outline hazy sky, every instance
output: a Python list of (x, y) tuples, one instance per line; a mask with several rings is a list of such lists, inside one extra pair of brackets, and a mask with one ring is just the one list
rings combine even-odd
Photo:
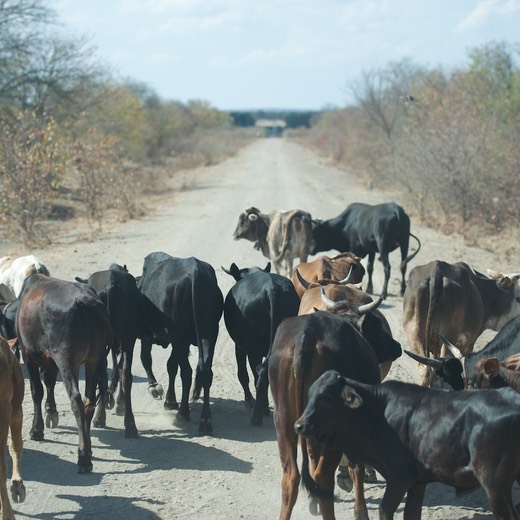
[(450, 68), (467, 64), (468, 49), (492, 41), (520, 42), (520, 0), (180, 0), (53, 0), (48, 4), (55, 9), (66, 31), (73, 34), (88, 36), (97, 50), (97, 56), (111, 66), (117, 76), (145, 82), (164, 99), (185, 102), (191, 99), (205, 100), (221, 110), (260, 108), (320, 109), (329, 106), (344, 106), (350, 98), (349, 85), (365, 71), (384, 66), (407, 57), (420, 65)]

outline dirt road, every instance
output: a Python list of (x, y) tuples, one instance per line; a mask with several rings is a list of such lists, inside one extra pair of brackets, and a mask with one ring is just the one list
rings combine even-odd
[[(133, 403), (140, 440), (124, 439), (122, 418), (109, 412), (107, 430), (93, 429), (94, 472), (80, 476), (76, 470), (77, 431), (63, 386), (59, 382), (57, 391), (60, 426), (47, 432), (45, 442), (29, 440), (32, 405), (28, 382), (26, 386), (23, 471), (27, 489), (26, 503), (14, 505), (18, 519), (130, 519), (134, 520), (157, 519), (260, 520), (278, 518), (281, 470), (272, 419), (257, 428), (249, 425), (250, 412), (244, 408), (242, 391), (237, 379), (233, 345), (222, 322), (214, 363), (214, 379), (212, 390), (213, 437), (197, 437), (200, 403), (192, 404), (192, 423), (176, 425), (174, 412), (164, 411), (162, 403), (149, 397), (139, 356), (135, 357)], [(246, 241), (233, 241), (231, 237), (240, 211), (250, 204), (263, 210), (300, 208), (311, 212), (314, 217), (328, 218), (337, 215), (352, 201), (375, 203), (393, 200), (402, 203), (398, 195), (369, 189), (345, 172), (329, 166), (308, 151), (281, 139), (259, 140), (225, 163), (193, 172), (196, 180), (190, 188), (165, 194), (149, 217), (117, 226), (101, 238), (91, 242), (74, 242), (72, 233), (60, 244), (33, 252), (43, 259), (54, 276), (70, 280), (106, 268), (113, 262), (125, 264), (134, 275), (140, 275), (145, 255), (153, 251), (164, 251), (175, 256), (195, 256), (212, 264), (216, 270), (221, 289), (225, 295), (234, 281), (220, 269), (235, 262), (240, 266), (265, 265), (267, 260)], [(518, 265), (504, 265), (499, 257), (478, 249), (464, 247), (460, 238), (443, 236), (415, 224), (412, 214), (412, 232), (422, 238), (423, 248), (411, 266), (438, 258), (450, 261), (464, 260), (478, 268), (518, 270)], [(450, 520), (491, 518), (484, 495), (478, 491), (462, 499), (456, 497), (452, 489), (442, 485), (429, 485), (426, 495), (422, 518)], [(388, 298), (382, 308), (396, 337), (403, 343), (399, 289), (399, 253), (391, 253), (392, 272)], [(416, 364), (402, 356), (394, 365), (389, 377), (417, 382)], [(167, 384), (165, 364), (169, 351), (154, 346), (154, 368), (159, 381)], [(352, 496), (338, 489), (337, 518), (352, 519)], [(375, 519), (383, 484), (368, 485), (367, 494), (371, 517)], [(310, 518), (305, 493), (301, 492), (293, 516), (297, 519)], [(377, 262), (374, 275), (375, 290), (379, 291), (382, 284), (382, 266)], [(25, 251), (0, 250), (1, 255), (27, 254)], [(197, 354), (192, 346), (192, 367)]]

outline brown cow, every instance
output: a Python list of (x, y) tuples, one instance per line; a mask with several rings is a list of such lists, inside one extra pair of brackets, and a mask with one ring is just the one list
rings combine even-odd
[[(44, 422), (42, 413), (43, 387), (39, 374), (42, 369), (47, 390), (46, 411), (46, 426), (57, 426), (58, 420), (54, 391), (57, 373), (60, 372), (77, 423), (79, 434), (78, 459), (78, 472), (84, 473), (92, 471), (92, 458), (90, 428), (96, 402), (96, 387), (100, 385), (100, 398), (104, 398), (106, 391), (106, 347), (112, 345), (112, 334), (107, 309), (91, 287), (85, 284), (61, 280), (36, 273), (27, 278), (19, 298), (11, 305), (18, 305), (15, 324), (15, 333), (18, 338), (24, 362), (29, 373), (34, 409), (34, 416), (30, 435), (31, 439), (40, 440), (44, 439)], [(82, 363), (85, 367), (85, 391), (83, 402), (79, 389), (79, 373)]]
[[(487, 329), (498, 331), (513, 317), (520, 315), (520, 288), (517, 283), (520, 278), (519, 274), (507, 275), (494, 272), (491, 278), (479, 273), (463, 262), (452, 264), (437, 260), (425, 265), (415, 267), (411, 270), (403, 301), (403, 328), (412, 351), (421, 356), (439, 359), (443, 345), (440, 335), (445, 337), (465, 355), (472, 352), (474, 343), (483, 331)], [(420, 364), (422, 384), (429, 387), (434, 377), (433, 368)]]
[[(359, 308), (373, 302), (372, 297), (355, 285), (349, 284), (345, 285), (331, 284), (320, 286), (321, 280), (316, 283), (309, 284), (307, 290), (303, 296), (300, 304), (299, 315), (312, 313), (318, 310), (335, 310), (350, 314), (356, 314)], [(381, 382), (385, 379), (394, 360), (401, 355), (400, 349), (385, 357), (382, 352), (378, 357)], [(349, 492), (352, 488), (352, 483), (347, 470), (348, 460), (343, 456), (339, 469), (337, 480), (338, 485), (343, 489)], [(380, 319), (385, 332), (393, 336), (387, 319), (376, 306), (370, 312), (375, 314)], [(377, 482), (377, 477), (372, 468), (367, 468), (365, 482)], [(378, 305), (383, 301), (379, 298)]]
[[(400, 345), (384, 331), (380, 320), (369, 311), (381, 302), (377, 301), (357, 311), (362, 315), (337, 315), (341, 310), (341, 304), (326, 312), (321, 311), (286, 319), (279, 325), (268, 359), (268, 372), (274, 404), (274, 419), (283, 473), (282, 482), (282, 502), (280, 516), (281, 520), (289, 519), (297, 498), (300, 473), (297, 462), (298, 437), (294, 429), (294, 423), (306, 406), (308, 388), (321, 374), (332, 367), (344, 374), (351, 374), (356, 380), (379, 382), (378, 358), (373, 347), (377, 345), (380, 350), (400, 350)], [(324, 519), (334, 519), (334, 476), (342, 455), (340, 451), (330, 449), (314, 439), (300, 439), (302, 458), (301, 476), (307, 489), (319, 502), (319, 508)], [(351, 467), (355, 492), (355, 518), (368, 518), (363, 489), (364, 466)], [(370, 340), (366, 335), (369, 330)]]
[(7, 477), (7, 468), (6, 451), (8, 445), (12, 460), (11, 495), (14, 501), (20, 503), (25, 500), (26, 492), (21, 475), (20, 467), (23, 448), (22, 430), (23, 416), (22, 403), (24, 395), (24, 380), (22, 371), (19, 363), (12, 352), (11, 347), (4, 338), (0, 336), (0, 501), (2, 516), (2, 520), (14, 520), (15, 518), (8, 495), (6, 483)]
[(280, 274), (284, 261), (286, 274), (291, 277), (294, 259), (299, 258), (301, 262), (306, 262), (311, 245), (312, 237), (312, 216), (307, 212), (295, 209), (287, 211), (275, 210), (268, 214), (263, 213), (257, 208), (252, 206), (247, 208), (241, 213), (233, 236), (234, 240), (246, 239), (255, 243), (255, 248), (260, 250), (266, 258), (270, 259), (276, 272)]
[(508, 386), (520, 393), (520, 354), (515, 354), (501, 361), (496, 358), (486, 358), (478, 360), (475, 366), (475, 372), (468, 382), (468, 387), (475, 388), (498, 388)]
[(324, 255), (310, 262), (301, 262), (294, 270), (291, 276), (291, 280), (300, 298), (307, 289), (308, 283), (318, 283), (323, 286), (327, 283), (342, 282), (356, 284), (361, 282), (365, 273), (365, 269), (361, 263), (361, 258), (350, 252), (341, 253), (333, 257), (326, 256)]

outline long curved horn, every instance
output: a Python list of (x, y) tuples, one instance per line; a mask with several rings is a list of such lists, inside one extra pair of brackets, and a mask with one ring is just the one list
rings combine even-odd
[(353, 265), (352, 267), (351, 265), (348, 273), (346, 277), (338, 282), (339, 285), (344, 285), (348, 283), (351, 277), (353, 269)]
[(380, 296), (379, 298), (372, 302), (362, 305), (358, 307), (356, 312), (360, 317), (368, 312), (375, 310), (382, 302), (383, 300)]
[(320, 288), (321, 299), (326, 309), (330, 312), (334, 313), (340, 311), (344, 309), (351, 309), (353, 304), (348, 300), (341, 300), (336, 302), (328, 297), (325, 291), (323, 285)]
[(429, 366), (435, 369), (440, 369), (442, 366), (442, 361), (440, 360), (421, 356), (405, 349), (403, 349), (404, 352), (413, 359), (417, 361), (422, 364)]
[(464, 356), (460, 350), (454, 345), (446, 339), (446, 338), (439, 334), (440, 339), (441, 339), (444, 344), (450, 351), (454, 357), (460, 360), (461, 360), (465, 357)]
[(309, 288), (310, 284), (310, 282), (305, 279), (301, 274), (297, 268), (294, 269), (296, 275), (299, 282), (306, 290)]
[(326, 309), (331, 310), (335, 308), (337, 302), (334, 301), (329, 298), (326, 294), (324, 290), (323, 286), (321, 286), (320, 289), (321, 298), (322, 302), (326, 308)]

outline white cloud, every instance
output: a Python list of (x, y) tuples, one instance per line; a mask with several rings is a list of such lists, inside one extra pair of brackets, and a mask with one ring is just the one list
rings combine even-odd
[(455, 28), (457, 32), (463, 32), (483, 25), (488, 22), (491, 18), (507, 16), (520, 11), (520, 0), (481, 0), (478, 4)]

